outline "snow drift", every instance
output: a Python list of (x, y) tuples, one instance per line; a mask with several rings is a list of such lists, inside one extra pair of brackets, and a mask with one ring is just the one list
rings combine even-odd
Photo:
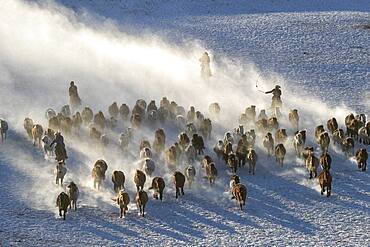
[[(289, 109), (298, 108), (301, 118), (301, 126), (308, 129), (310, 137), (315, 126), (334, 116), (341, 121), (350, 110), (342, 107), (330, 109), (322, 102), (313, 98), (304, 98), (289, 93), (289, 84), (277, 75), (267, 74), (256, 70), (252, 63), (244, 64), (226, 57), (212, 64), (213, 77), (208, 80), (201, 79), (198, 59), (204, 50), (202, 43), (190, 42), (184, 47), (168, 43), (160, 38), (146, 33), (133, 37), (117, 29), (113, 21), (95, 22), (85, 12), (82, 17), (70, 10), (53, 3), (43, 4), (20, 1), (5, 1), (0, 8), (0, 93), (1, 117), (8, 119), (19, 142), (24, 142), (23, 120), (26, 116), (45, 126), (44, 111), (50, 107), (59, 110), (61, 106), (68, 102), (67, 91), (69, 81), (75, 80), (84, 105), (92, 107), (94, 111), (103, 110), (106, 114), (108, 105), (115, 101), (119, 103), (129, 103), (132, 108), (136, 99), (143, 98), (148, 101), (154, 98), (158, 104), (160, 99), (165, 96), (188, 109), (192, 105), (207, 114), (208, 105), (213, 102), (219, 102), (222, 109), (222, 116), (214, 135), (214, 141), (222, 136), (224, 131), (237, 127), (238, 116), (248, 106), (252, 104), (257, 106), (257, 111), (269, 107), (271, 98), (258, 91), (270, 89), (276, 84), (282, 85), (285, 117)], [(83, 204), (105, 206), (113, 195), (109, 188), (101, 193), (92, 190), (91, 168), (95, 160), (102, 157), (107, 159), (109, 168), (108, 179), (114, 169), (124, 170), (126, 175), (126, 184), (130, 190), (134, 191), (132, 178), (137, 165), (137, 158), (122, 157), (114, 146), (104, 153), (93, 148), (87, 143), (76, 140), (66, 140), (69, 153), (67, 181), (73, 180), (85, 189), (83, 193)], [(26, 192), (33, 194), (32, 200), (36, 207), (45, 207), (54, 211), (54, 202), (45, 197), (45, 193), (57, 193), (60, 189), (53, 185), (52, 165), (48, 161), (38, 160), (28, 160), (29, 155), (22, 155), (22, 149), (32, 144), (27, 143), (19, 147), (17, 142), (7, 148), (12, 165), (27, 173), (28, 167), (33, 167), (35, 175), (31, 189)], [(225, 174), (216, 190), (207, 194), (211, 200), (228, 200), (223, 194), (228, 179)], [(144, 136), (151, 142), (154, 132), (144, 131), (136, 137), (136, 143)], [(172, 144), (176, 137), (177, 132), (169, 133), (166, 145)], [(293, 164), (297, 161), (291, 153), (287, 161)], [(113, 133), (112, 142), (116, 142), (119, 133)], [(131, 152), (132, 156), (138, 155), (136, 145)], [(158, 168), (157, 175), (165, 172), (166, 168)], [(303, 168), (292, 171), (302, 176)], [(192, 191), (208, 189), (200, 185)], [(268, 163), (261, 166), (269, 167), (272, 162), (264, 160)], [(287, 121), (283, 121), (283, 125), (288, 126)], [(165, 178), (170, 181), (169, 174)]]

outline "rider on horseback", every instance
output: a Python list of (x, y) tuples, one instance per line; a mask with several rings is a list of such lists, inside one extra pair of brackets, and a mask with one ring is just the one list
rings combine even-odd
[(275, 88), (269, 91), (265, 92), (265, 94), (273, 93), (271, 94), (273, 94), (272, 101), (272, 108), (279, 107), (281, 107), (282, 103), (281, 96), (282, 93), (280, 88), (282, 88), (278, 85), (276, 85)]
[(206, 79), (207, 78), (211, 77), (212, 75), (210, 68), (210, 58), (208, 53), (206, 52), (204, 52), (202, 56), (199, 60), (201, 64), (201, 76)]
[(81, 100), (78, 94), (78, 90), (76, 85), (75, 85), (74, 81), (72, 81), (70, 82), (69, 93), (70, 99), (70, 103), (73, 108), (76, 108), (80, 106), (81, 104)]
[(328, 162), (324, 163), (323, 162), (322, 167), (323, 171), (325, 171), (329, 172), (331, 167), (330, 168), (330, 163)]
[(59, 131), (55, 134), (55, 138), (54, 141), (50, 144), (50, 148), (54, 143), (56, 143), (55, 150), (56, 159), (59, 163), (59, 161), (63, 161), (63, 162), (68, 158), (67, 153), (65, 148), (64, 139), (64, 138)]

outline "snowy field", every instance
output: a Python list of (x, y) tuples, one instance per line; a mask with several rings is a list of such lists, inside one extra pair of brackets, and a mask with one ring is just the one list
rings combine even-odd
[[(183, 244), (187, 246), (370, 246), (370, 172), (359, 172), (353, 158), (347, 159), (337, 147), (331, 145), (333, 185), (332, 197), (321, 196), (317, 179), (309, 180), (303, 161), (297, 158), (291, 143), (292, 131), (287, 120), (288, 109), (298, 108), (301, 117), (300, 126), (308, 130), (308, 145), (314, 145), (317, 156), (321, 152), (313, 137), (314, 127), (335, 116), (344, 129), (344, 117), (351, 112), (370, 114), (370, 30), (361, 28), (365, 24), (370, 24), (370, 4), (366, 1), (285, 1), (281, 0), (245, 1), (83, 1), (61, 0), (56, 2), (5, 0), (0, 5), (0, 117), (8, 120), (10, 128), (8, 139), (0, 147), (0, 246), (139, 246), (153, 244), (164, 246)], [(170, 174), (161, 159), (156, 160), (156, 174), (165, 177), (166, 187), (163, 202), (153, 200), (148, 187), (152, 179), (148, 178), (145, 186), (150, 196), (145, 218), (139, 217), (134, 198), (133, 174), (138, 165), (138, 143), (142, 137), (152, 142), (155, 129), (147, 129), (137, 132), (129, 155), (123, 156), (116, 143), (124, 125), (109, 133), (111, 144), (104, 152), (94, 147), (86, 140), (87, 130), (83, 130), (80, 138), (65, 138), (69, 158), (64, 187), (72, 180), (78, 184), (81, 194), (76, 212), (70, 211), (65, 222), (58, 217), (54, 199), (63, 189), (55, 185), (53, 172), (55, 161), (47, 157), (27, 139), (23, 126), (24, 117), (29, 117), (46, 127), (45, 110), (50, 107), (58, 110), (68, 102), (68, 85), (70, 80), (76, 81), (83, 103), (108, 115), (107, 108), (113, 102), (130, 104), (130, 109), (138, 98), (155, 99), (157, 104), (164, 95), (188, 109), (193, 105), (207, 116), (208, 104), (218, 101), (222, 108), (220, 120), (214, 122), (213, 138), (207, 142), (206, 152), (214, 158), (219, 174), (215, 187), (209, 188), (198, 161), (196, 182), (192, 188), (185, 187), (185, 196), (176, 201)], [(230, 200), (229, 185), (230, 171), (222, 161), (218, 161), (212, 150), (213, 145), (227, 131), (237, 127), (239, 114), (250, 104), (257, 104), (257, 111), (269, 107), (271, 98), (257, 91), (256, 82), (259, 89), (268, 90), (278, 83), (282, 85), (284, 108), (282, 123), (290, 135), (286, 163), (281, 168), (266, 154), (259, 136), (256, 148), (259, 158), (255, 176), (249, 175), (246, 167), (237, 172), (248, 189), (246, 208), (241, 212), (235, 201)], [(132, 199), (126, 219), (118, 218), (118, 208), (111, 199), (114, 195), (110, 174), (117, 169), (125, 171), (127, 189)], [(103, 157), (108, 163), (106, 186), (100, 191), (93, 189), (91, 171), (94, 161)], [(214, 76), (206, 82), (200, 78), (198, 57), (207, 49), (211, 54)], [(176, 141), (178, 130), (166, 125), (167, 147)]]

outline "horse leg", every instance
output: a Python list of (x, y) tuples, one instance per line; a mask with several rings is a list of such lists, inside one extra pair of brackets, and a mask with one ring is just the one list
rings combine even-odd
[(143, 206), (142, 213), (142, 217), (144, 217), (145, 213), (145, 203)]
[(176, 187), (176, 197), (175, 195), (176, 199), (178, 199), (179, 189), (180, 188)]
[(66, 210), (67, 212), (66, 208), (64, 211), (63, 209), (63, 220), (67, 219), (66, 218)]
[(121, 206), (120, 209), (120, 218), (122, 218), (124, 213), (124, 207)]
[(181, 189), (181, 194), (184, 195), (184, 191), (182, 186)]
[(366, 171), (367, 163), (365, 161), (362, 166), (362, 171)]

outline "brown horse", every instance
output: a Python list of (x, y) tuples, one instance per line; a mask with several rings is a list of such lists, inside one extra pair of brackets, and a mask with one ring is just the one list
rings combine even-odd
[(212, 162), (208, 164), (207, 164), (205, 168), (206, 172), (206, 177), (209, 181), (211, 186), (215, 183), (216, 177), (218, 176), (218, 172), (216, 168), (214, 163)]
[(142, 190), (138, 191), (136, 194), (135, 200), (136, 198), (137, 207), (139, 208), (140, 214), (143, 218), (145, 214), (145, 208), (146, 204), (148, 201), (148, 196), (146, 192)]
[(175, 185), (176, 191), (176, 198), (177, 200), (179, 196), (184, 195), (184, 191), (185, 177), (181, 172), (176, 171), (173, 175), (173, 181)]
[(332, 178), (331, 174), (327, 171), (324, 170), (320, 173), (319, 178), (319, 182), (321, 189), (321, 195), (323, 195), (326, 188), (327, 196), (328, 198), (331, 194), (331, 188)]
[(285, 143), (288, 137), (287, 132), (286, 134), (286, 129), (278, 129), (275, 134), (275, 137), (276, 143)]
[(122, 120), (125, 121), (127, 121), (129, 119), (130, 111), (130, 110), (127, 104), (122, 104), (119, 109), (119, 115), (120, 115)]
[(294, 109), (290, 111), (288, 116), (289, 120), (289, 121), (294, 129), (297, 131), (298, 131), (299, 127), (299, 119), (298, 110), (296, 109)]
[(156, 154), (160, 155), (164, 150), (165, 149), (166, 137), (165, 133), (163, 129), (159, 129), (155, 131), (155, 135), (153, 143), (153, 148)]
[(54, 150), (56, 159), (59, 162), (63, 162), (63, 164), (68, 157), (67, 154), (65, 147), (66, 146), (62, 143), (57, 143)]
[[(66, 214), (68, 210), (68, 206), (70, 205), (70, 199), (68, 195), (66, 193), (62, 192), (58, 195), (56, 202), (56, 204), (59, 210), (59, 215), (64, 218), (62, 219), (65, 220), (66, 218)], [(63, 214), (62, 216), (62, 212), (63, 210)]]
[(86, 107), (82, 110), (81, 115), (82, 119), (84, 124), (87, 125), (92, 121), (94, 116), (93, 111), (88, 107)]
[(276, 162), (277, 162), (282, 166), (283, 166), (284, 158), (285, 158), (286, 150), (283, 144), (279, 143), (281, 144), (278, 144), (275, 148), (275, 152)]
[(266, 149), (268, 154), (268, 156), (272, 155), (274, 151), (274, 140), (271, 133), (269, 131), (264, 138), (263, 141), (263, 145)]
[(35, 124), (32, 129), (31, 131), (33, 140), (33, 145), (35, 146), (37, 142), (39, 148), (41, 148), (41, 143), (42, 139), (41, 141), (43, 134), (43, 129), (41, 125), (37, 124)]
[(112, 105), (111, 104), (108, 108), (108, 111), (110, 116), (115, 118), (116, 120), (119, 113), (119, 109), (118, 106), (116, 102), (113, 102)]
[(136, 172), (134, 176), (134, 182), (136, 186), (138, 193), (139, 191), (144, 189), (144, 185), (146, 181), (146, 176), (144, 172), (140, 170), (136, 170)]
[(117, 197), (113, 200), (116, 201), (120, 208), (120, 218), (125, 217), (126, 213), (128, 210), (128, 206), (130, 202), (130, 198), (128, 194), (128, 193), (123, 190), (121, 190), (120, 192), (119, 190)]
[(253, 149), (249, 149), (248, 151), (247, 158), (249, 165), (249, 173), (253, 173), (251, 174), (255, 175), (255, 169), (258, 158), (256, 151)]
[(234, 185), (233, 184), (232, 191), (232, 198), (230, 199), (236, 199), (239, 204), (241, 210), (242, 210), (246, 200), (247, 194), (247, 188), (242, 184), (238, 183)]
[(101, 185), (105, 179), (105, 173), (108, 167), (106, 162), (105, 161), (100, 159), (96, 161), (92, 170), (92, 175), (94, 182), (94, 188), (100, 189)]
[(237, 169), (238, 165), (238, 160), (237, 162), (236, 154), (233, 152), (229, 153), (229, 154), (227, 158), (227, 164), (231, 170), (232, 174), (236, 174)]
[(162, 202), (163, 196), (163, 192), (165, 187), (165, 183), (163, 179), (164, 178), (158, 177), (154, 177), (152, 181), (152, 186), (148, 189), (150, 190), (154, 190), (153, 195), (154, 198), (158, 200), (159, 198)]
[(364, 148), (359, 148), (361, 149), (357, 150), (355, 155), (358, 166), (358, 168), (362, 170), (362, 171), (366, 171), (367, 162), (368, 158), (368, 154), (366, 149)]
[(332, 117), (334, 118), (329, 119), (327, 122), (327, 127), (330, 133), (333, 134), (336, 129), (338, 129), (338, 124), (336, 118)]
[(112, 181), (114, 185), (114, 190), (117, 194), (120, 190), (124, 189), (125, 177), (124, 173), (121, 171), (119, 171), (115, 170), (112, 175)]

